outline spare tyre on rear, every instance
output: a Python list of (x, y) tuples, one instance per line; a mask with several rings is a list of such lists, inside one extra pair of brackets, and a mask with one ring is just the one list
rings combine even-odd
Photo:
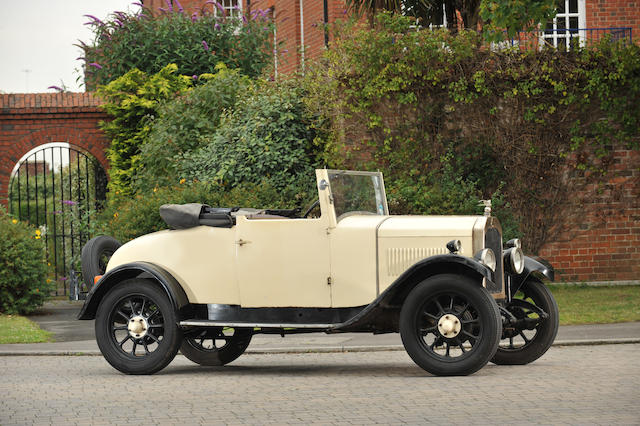
[(83, 279), (89, 291), (94, 285), (94, 276), (104, 274), (109, 260), (113, 254), (122, 244), (110, 236), (98, 236), (89, 240), (84, 246), (81, 253), (82, 273)]

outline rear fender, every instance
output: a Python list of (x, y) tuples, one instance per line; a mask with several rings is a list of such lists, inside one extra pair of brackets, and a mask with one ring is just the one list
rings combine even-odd
[(189, 302), (187, 296), (179, 283), (172, 275), (162, 268), (154, 264), (147, 262), (135, 262), (121, 265), (107, 272), (93, 287), (88, 294), (85, 302), (78, 316), (78, 319), (85, 320), (94, 319), (101, 300), (109, 291), (112, 288), (119, 283), (128, 279), (139, 277), (148, 279), (154, 282), (163, 289), (181, 320), (188, 315)]
[(522, 273), (518, 275), (516, 274), (511, 274), (505, 271), (506, 281), (509, 282), (508, 287), (510, 288), (509, 299), (513, 298), (516, 293), (530, 277), (543, 281), (554, 281), (555, 275), (553, 266), (547, 261), (541, 258), (537, 259), (527, 256), (524, 257), (524, 269)]

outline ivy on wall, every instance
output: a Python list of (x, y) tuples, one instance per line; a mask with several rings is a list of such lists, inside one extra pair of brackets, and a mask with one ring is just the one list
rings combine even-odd
[[(397, 15), (379, 14), (375, 29), (356, 23), (345, 24), (318, 66), (306, 74), (307, 105), (325, 119), (322, 125), (329, 135), (325, 141), (324, 160), (334, 167), (383, 169), (401, 212), (429, 213), (437, 206), (423, 195), (445, 188), (465, 188), (472, 184), (479, 198), (491, 196), (498, 190), (520, 222), (519, 230), (527, 237), (529, 251), (536, 251), (571, 213), (572, 198), (589, 179), (598, 181), (609, 172), (607, 159), (616, 146), (638, 147), (640, 132), (640, 47), (606, 40), (596, 46), (567, 52), (558, 50), (492, 50), (482, 43), (481, 36), (471, 31), (463, 31), (456, 35), (443, 31), (416, 30), (409, 19)], [(406, 193), (407, 179), (422, 186), (425, 190)], [(452, 178), (466, 185), (447, 185)]]

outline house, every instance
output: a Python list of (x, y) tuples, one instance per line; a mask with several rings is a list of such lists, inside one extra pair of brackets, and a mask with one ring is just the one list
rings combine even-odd
[[(219, 4), (230, 14), (249, 13), (258, 9), (269, 12), (275, 22), (274, 40), (278, 42), (278, 48), (274, 56), (274, 64), (278, 72), (287, 73), (304, 69), (305, 61), (311, 58), (317, 58), (328, 45), (330, 37), (327, 25), (347, 16), (348, 11), (344, 0), (219, 0)], [(598, 40), (607, 35), (615, 39), (624, 39), (638, 43), (640, 39), (640, 0), (633, 1), (613, 0), (558, 0), (558, 12), (553, 21), (542, 26), (540, 33), (535, 35), (537, 46), (545, 44), (561, 48), (570, 47), (576, 43), (584, 44), (590, 40)], [(204, 8), (218, 14), (216, 5), (206, 0), (153, 0), (143, 0), (143, 5), (153, 11), (169, 7), (183, 7), (187, 14)], [(522, 35), (530, 42), (531, 35)], [(443, 10), (443, 24), (447, 20)]]

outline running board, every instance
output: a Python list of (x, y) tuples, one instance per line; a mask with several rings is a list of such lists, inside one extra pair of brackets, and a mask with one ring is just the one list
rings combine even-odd
[(272, 328), (281, 329), (286, 328), (309, 329), (315, 329), (324, 330), (337, 328), (340, 324), (318, 324), (272, 323), (239, 322), (227, 321), (199, 320), (186, 320), (184, 321), (180, 321), (179, 326), (184, 327), (192, 326), (199, 327), (222, 327), (245, 328)]

